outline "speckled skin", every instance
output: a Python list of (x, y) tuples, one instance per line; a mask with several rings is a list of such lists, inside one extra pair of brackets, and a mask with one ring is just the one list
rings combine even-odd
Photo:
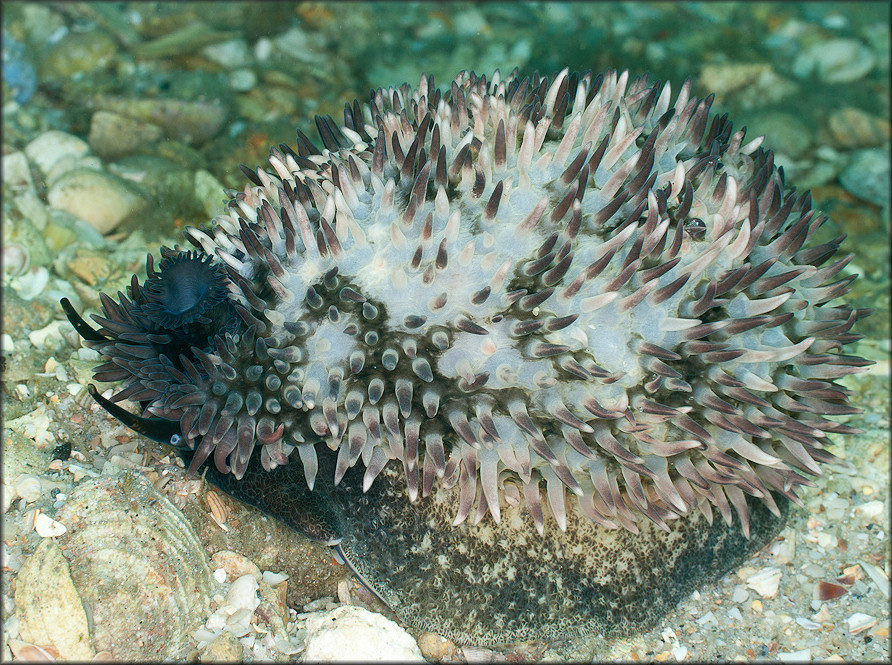
[[(828, 264), (843, 238), (815, 241), (825, 217), (812, 210), (810, 196), (789, 190), (760, 138), (746, 143), (725, 116), (709, 118), (710, 100), (691, 99), (687, 82), (672, 102), (670, 88), (610, 71), (595, 78), (563, 71), (552, 79), (458, 75), (445, 95), (425, 76), (417, 87), (378, 89), (365, 106), (346, 104), (343, 125), (317, 117), (322, 150), (299, 131), (297, 152), (283, 145), (270, 151), (271, 172), (242, 168), (251, 182), (207, 228), (186, 230), (196, 254), (163, 250), (167, 264), (115, 301), (104, 296), (100, 330), (81, 332), (106, 359), (96, 378), (125, 381), (115, 399), (138, 399), (154, 422), (142, 430), (174, 431), (197, 469), (210, 455), (218, 472), (242, 479), (257, 455), (261, 469), (299, 464), (312, 491), (323, 455), (334, 452), (334, 484), (357, 469), (366, 491), (381, 477), (403, 476), (407, 502), (441, 496), (459, 525), (546, 534), (547, 517), (571, 540), (594, 526), (637, 534), (644, 553), (657, 534), (642, 519), (671, 534), (677, 524), (725, 523), (752, 537), (756, 504), (780, 518), (776, 495), (797, 501), (796, 491), (834, 457), (826, 449), (827, 434), (856, 431), (822, 416), (856, 412), (835, 379), (861, 369), (867, 361), (841, 352), (858, 337), (850, 328), (870, 311), (835, 302), (855, 276), (840, 277), (851, 256)], [(378, 551), (368, 565), (393, 565), (394, 558)], [(501, 555), (482, 547), (476, 555), (497, 563)], [(378, 500), (385, 513), (396, 497)]]

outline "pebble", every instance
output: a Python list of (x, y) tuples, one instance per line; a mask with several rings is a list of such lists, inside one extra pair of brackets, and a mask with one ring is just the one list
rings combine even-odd
[(329, 662), (337, 660), (376, 661), (423, 661), (422, 653), (414, 639), (394, 622), (378, 614), (353, 606), (341, 606), (329, 612), (308, 616), (306, 620), (306, 650), (304, 654), (304, 661), (322, 661)]
[(64, 157), (81, 157), (89, 153), (89, 145), (81, 139), (73, 135), (57, 130), (49, 130), (35, 138), (25, 147), (24, 151), (29, 160), (46, 176), (55, 164)]
[[(19, 275), (11, 277), (8, 282), (9, 287), (12, 288), (21, 299), (28, 301), (35, 299), (48, 285), (50, 276), (48, 270), (42, 266), (33, 266)], [(34, 346), (39, 346), (36, 342)]]
[(114, 230), (122, 221), (144, 208), (146, 204), (145, 200), (138, 194), (122, 179), (101, 171), (84, 169), (75, 169), (64, 174), (51, 186), (47, 197), (49, 205), (56, 209), (63, 210), (84, 220), (100, 233), (107, 234)]
[(782, 571), (774, 567), (766, 567), (750, 576), (746, 580), (746, 586), (760, 594), (764, 598), (773, 598), (777, 595), (779, 587), (779, 583), (782, 576)]
[(854, 107), (845, 107), (831, 113), (827, 120), (827, 127), (834, 146), (841, 148), (857, 148), (874, 147), (882, 145), (884, 141), (888, 141), (890, 136), (890, 124), (888, 120), (869, 114), (861, 109)]
[(168, 136), (192, 144), (200, 144), (214, 137), (222, 127), (228, 115), (225, 107), (216, 102), (194, 101), (179, 99), (138, 99), (119, 97), (104, 97), (96, 101), (95, 107), (146, 122), (152, 122), (162, 127)]
[(792, 652), (778, 652), (775, 657), (782, 662), (807, 662), (811, 660), (811, 650), (808, 648)]
[(252, 56), (250, 48), (244, 39), (231, 39), (206, 46), (202, 50), (202, 54), (211, 61), (227, 69), (235, 69), (248, 66), (252, 61)]
[(117, 53), (117, 46), (113, 38), (103, 31), (94, 29), (86, 31), (71, 31), (50, 47), (43, 59), (41, 74), (49, 78), (62, 81), (99, 70), (108, 66)]
[(890, 201), (890, 162), (888, 150), (869, 148), (854, 153), (848, 165), (840, 175), (839, 181), (843, 188), (857, 197), (879, 206), (888, 208)]
[(202, 206), (204, 211), (209, 217), (213, 217), (219, 214), (225, 199), (224, 194), (224, 188), (218, 179), (209, 172), (203, 169), (195, 171), (193, 192), (195, 200)]
[(41, 485), (39, 477), (33, 474), (21, 474), (12, 482), (12, 489), (14, 493), (13, 499), (18, 498), (23, 498), (28, 503), (32, 503), (40, 498), (41, 494)]
[(886, 514), (884, 501), (874, 500), (860, 505), (857, 510), (869, 520), (873, 521)]
[(113, 160), (134, 152), (158, 141), (163, 137), (163, 131), (159, 126), (151, 123), (126, 117), (118, 114), (106, 111), (97, 111), (92, 116), (88, 141), (91, 148), (104, 159)]
[(424, 632), (418, 638), (418, 646), (425, 659), (437, 661), (454, 656), (456, 648), (455, 643), (448, 639), (437, 634), (429, 632)]
[(236, 580), (244, 576), (249, 575), (256, 577), (260, 577), (260, 570), (255, 564), (244, 556), (236, 552), (227, 550), (222, 550), (217, 552), (210, 558), (213, 565), (224, 570), (230, 580)]
[(29, 188), (33, 186), (33, 182), (30, 170), (28, 159), (25, 153), (21, 151), (17, 151), (2, 156), (2, 180), (4, 185), (11, 187), (18, 187)]
[(861, 79), (873, 69), (876, 59), (868, 47), (856, 40), (843, 38), (821, 41), (812, 45), (796, 58), (793, 64), (793, 74), (801, 79), (807, 79), (814, 75), (826, 83), (847, 83)]

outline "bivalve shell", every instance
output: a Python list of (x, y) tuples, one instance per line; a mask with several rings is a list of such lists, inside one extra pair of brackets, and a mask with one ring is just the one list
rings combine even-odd
[(188, 636), (209, 614), (210, 598), (216, 588), (203, 547), (182, 513), (142, 476), (129, 473), (119, 477), (104, 477), (84, 483), (73, 492), (55, 517), (69, 529), (57, 540), (71, 568), (71, 577), (92, 620), (93, 645), (97, 651), (107, 651), (117, 660), (183, 658), (192, 642)]

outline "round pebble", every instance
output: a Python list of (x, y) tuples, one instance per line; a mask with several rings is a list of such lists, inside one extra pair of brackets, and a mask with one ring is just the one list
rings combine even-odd
[(106, 234), (112, 231), (126, 218), (141, 210), (145, 206), (145, 202), (124, 180), (103, 172), (84, 169), (77, 169), (67, 173), (52, 185), (48, 193), (48, 202), (51, 207), (68, 212), (84, 220), (101, 233)]
[(855, 81), (864, 77), (874, 68), (875, 58), (869, 47), (855, 40), (842, 38), (818, 42), (809, 47), (794, 61), (793, 72), (798, 78), (805, 79), (816, 76), (825, 83), (843, 83)]
[(113, 160), (156, 142), (162, 138), (163, 134), (161, 128), (154, 124), (129, 118), (113, 113), (105, 111), (98, 111), (93, 114), (88, 138), (89, 144), (96, 153), (106, 159)]
[(45, 174), (49, 173), (50, 169), (61, 159), (67, 156), (80, 157), (86, 155), (89, 151), (89, 145), (81, 139), (73, 135), (57, 130), (50, 130), (40, 135), (34, 139), (26, 146), (24, 151), (29, 160)]
[(841, 185), (850, 193), (862, 199), (881, 207), (888, 207), (890, 202), (890, 158), (887, 150), (871, 148), (858, 151), (853, 155), (848, 165), (841, 174), (839, 180)]

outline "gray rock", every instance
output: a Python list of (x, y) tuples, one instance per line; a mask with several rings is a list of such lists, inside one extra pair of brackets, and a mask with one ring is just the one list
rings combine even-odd
[(155, 124), (122, 116), (118, 114), (106, 111), (97, 111), (92, 117), (88, 141), (93, 150), (105, 159), (113, 160), (132, 153), (145, 146), (156, 142), (162, 138), (163, 130)]
[(814, 75), (826, 83), (842, 83), (855, 81), (864, 77), (874, 67), (875, 57), (869, 48), (858, 41), (849, 39), (833, 39), (812, 44), (794, 61), (793, 72), (795, 76), (805, 79)]
[(881, 207), (888, 209), (890, 202), (890, 160), (888, 150), (872, 148), (858, 151), (854, 153), (848, 165), (841, 174), (839, 180), (842, 187), (855, 196)]

